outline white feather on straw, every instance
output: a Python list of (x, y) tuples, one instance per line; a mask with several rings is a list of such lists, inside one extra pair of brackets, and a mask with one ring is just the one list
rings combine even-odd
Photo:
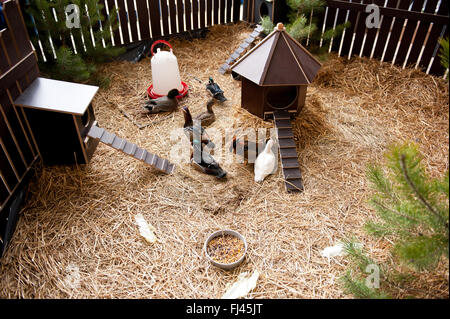
[(158, 240), (157, 239), (154, 233), (156, 230), (152, 225), (148, 224), (144, 217), (141, 213), (137, 213), (139, 214), (135, 215), (135, 220), (138, 226), (139, 226), (139, 230), (142, 237), (144, 237), (147, 242), (152, 244), (156, 242)]
[(239, 298), (244, 297), (252, 290), (256, 287), (256, 284), (260, 274), (256, 269), (250, 277), (246, 277), (248, 273), (246, 272), (240, 274), (237, 281), (228, 289), (221, 299), (235, 299)]

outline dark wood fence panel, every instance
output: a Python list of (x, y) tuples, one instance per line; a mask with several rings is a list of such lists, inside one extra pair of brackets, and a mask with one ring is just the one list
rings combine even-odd
[(224, 0), (220, 0), (219, 5), (219, 12), (220, 10), (219, 17), (219, 22), (220, 24), (224, 24), (225, 22), (226, 4), (226, 1)]
[(213, 25), (213, 17), (212, 13), (213, 5), (213, 0), (205, 0), (206, 2), (206, 26), (210, 26)]
[(169, 6), (170, 18), (171, 34), (175, 34), (178, 32), (177, 29), (177, 17), (176, 4), (175, 0), (169, 0)]
[(39, 154), (32, 135), (20, 107), (14, 107), (13, 100), (38, 76), (37, 58), (32, 48), (26, 29), (19, 6), (16, 2), (11, 0), (4, 2), (3, 6), (7, 28), (0, 31), (0, 214), (14, 196), (17, 190), (22, 183)]
[(190, 0), (184, 0), (185, 10), (186, 27), (186, 31), (188, 31), (192, 30), (192, 29), (191, 12), (192, 14), (191, 4)]
[(121, 34), (122, 36), (123, 44), (127, 44), (130, 43), (130, 37), (128, 27), (128, 20), (127, 13), (125, 5), (125, 0), (117, 0), (119, 18), (119, 22)]
[(233, 0), (226, 0), (226, 18), (225, 22), (228, 23), (232, 22), (232, 10)]
[[(437, 54), (439, 49), (439, 39), (448, 35), (448, 2), (444, 0), (428, 0), (424, 8), (425, 0), (359, 0), (355, 1), (347, 0), (326, 0), (327, 8), (322, 27), (328, 28), (332, 25), (339, 24), (348, 20), (352, 24), (342, 33), (338, 50), (334, 42), (330, 47), (341, 55), (349, 58), (356, 55), (379, 59), (385, 62), (389, 62), (404, 67), (411, 65), (418, 67), (427, 72), (437, 75), (443, 75), (445, 71), (441, 65)], [(366, 7), (373, 2), (379, 6), (381, 25), (376, 29), (367, 29), (366, 24), (366, 19), (368, 15), (365, 11)], [(341, 12), (346, 12), (344, 21)], [(336, 23), (333, 21), (333, 15)]]
[(219, 18), (219, 0), (214, 0), (213, 3), (213, 24), (218, 24), (220, 23)]
[(199, 0), (199, 27), (201, 28), (205, 28), (206, 26), (206, 0)]
[(233, 0), (233, 22), (236, 22), (240, 21), (240, 12), (241, 4), (240, 0)]
[[(405, 23), (405, 19), (400, 15), (395, 17), (394, 22), (387, 45), (384, 56), (383, 61), (392, 61), (394, 57), (396, 47), (399, 41), (401, 32), (402, 32), (404, 23)], [(400, 3), (398, 7), (400, 9), (407, 10), (411, 3), (411, 0), (400, 0)]]
[[(120, 45), (121, 43), (120, 30), (120, 26), (113, 31), (113, 36), (114, 44), (116, 45)], [(112, 15), (114, 10), (117, 10), (117, 8), (114, 0), (106, 0), (107, 6), (108, 4), (109, 14)], [(117, 22), (119, 20), (119, 16), (118, 11), (115, 18)]]
[(178, 28), (178, 32), (181, 33), (185, 32), (184, 13), (183, 1), (181, 0), (177, 0), (177, 4)]
[(157, 38), (161, 37), (160, 15), (159, 5), (159, 1), (157, 0), (148, 0), (149, 9), (150, 13), (151, 31), (152, 36), (153, 38)]
[(192, 28), (195, 30), (199, 29), (199, 1), (197, 0), (192, 0), (192, 13), (193, 17), (192, 24)]
[[(429, 68), (428, 71), (431, 71), (428, 61), (432, 61), (430, 63), (434, 65), (433, 71), (435, 71), (431, 73), (438, 74), (443, 73), (443, 68), (440, 64), (440, 60), (437, 55), (439, 48), (439, 44), (438, 42), (441, 36), (442, 37), (448, 36), (448, 17), (446, 23), (434, 23), (429, 35), (424, 51), (421, 61), (421, 66), (424, 68)], [(447, 17), (449, 13), (448, 8), (448, 0), (442, 0), (439, 8), (437, 12), (438, 15), (447, 15)]]
[[(369, 28), (371, 29), (367, 29), (367, 32), (366, 39), (362, 54), (360, 55), (363, 56), (370, 57), (372, 54), (374, 46), (376, 46), (376, 42), (374, 41), (378, 40), (377, 36), (378, 34), (378, 30), (380, 29), (374, 28)], [(383, 6), (386, 2), (386, 0), (374, 0), (374, 3), (379, 6)], [(380, 21), (381, 25), (384, 21)]]
[(131, 33), (131, 38), (133, 38), (129, 40), (132, 42), (135, 42), (139, 40), (138, 34), (137, 15), (136, 9), (134, 5), (134, 1), (132, 0), (128, 0), (126, 1), (128, 12), (128, 17), (130, 25)]
[[(397, 61), (405, 61), (407, 55), (415, 33), (418, 21), (411, 20), (407, 20), (405, 28), (400, 36), (401, 40), (399, 44), (395, 59)], [(414, 11), (421, 12), (424, 4), (425, 0), (415, 0), (412, 4), (411, 10)]]
[[(414, 40), (412, 44), (411, 51), (406, 61), (406, 65), (415, 65), (419, 58), (425, 40), (426, 40), (429, 28), (430, 28), (430, 22), (420, 21), (420, 24), (417, 30)], [(436, 9), (439, 0), (427, 0), (427, 2), (424, 11), (426, 13), (433, 13)]]

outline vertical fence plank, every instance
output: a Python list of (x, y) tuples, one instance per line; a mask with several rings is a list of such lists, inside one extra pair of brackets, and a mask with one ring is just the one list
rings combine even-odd
[(199, 27), (202, 29), (206, 27), (206, 0), (199, 0)]
[(192, 29), (195, 30), (199, 29), (199, 5), (198, 0), (192, 0), (192, 10), (193, 16), (192, 25)]
[(232, 16), (233, 22), (239, 22), (240, 20), (240, 12), (241, 4), (240, 0), (233, 0), (233, 12)]
[(155, 39), (161, 37), (160, 13), (159, 6), (159, 0), (148, 0), (149, 9), (150, 13), (150, 18), (151, 28), (152, 38)]
[(134, 5), (134, 0), (127, 0), (126, 3), (127, 3), (128, 11), (128, 17), (130, 25), (131, 33), (131, 38), (130, 42), (135, 42), (139, 41), (138, 35), (137, 22), (137, 14), (136, 9)]
[[(362, 56), (370, 57), (373, 48), (376, 44), (375, 42), (377, 33), (379, 29), (374, 27), (374, 28), (367, 29), (366, 42), (365, 40), (364, 47), (362, 52)], [(374, 3), (380, 7), (383, 7), (385, 2), (387, 2), (384, 0), (375, 0)], [(380, 24), (384, 23), (384, 19), (381, 15), (380, 18)]]
[[(396, 63), (402, 65), (404, 62), (407, 54), (417, 26), (418, 21), (414, 20), (408, 20), (405, 27), (403, 34), (401, 38), (400, 45), (395, 59)], [(412, 11), (420, 12), (423, 6), (425, 0), (414, 0), (411, 10)]]
[(171, 33), (169, 27), (169, 12), (167, 0), (160, 0), (161, 11), (161, 15), (163, 27), (163, 33), (164, 35), (168, 35)]
[(248, 23), (248, 10), (249, 0), (244, 0), (243, 3), (243, 21), (247, 21)]
[[(363, 12), (359, 12), (359, 16), (357, 20), (356, 33), (355, 31), (353, 43), (351, 50), (352, 55), (359, 55), (361, 50), (361, 47), (363, 43), (365, 35), (367, 31), (366, 23), (366, 19), (368, 15), (369, 14), (364, 11)], [(362, 0), (362, 3), (366, 5), (370, 4), (374, 1), (372, 0)]]
[(185, 30), (184, 17), (184, 13), (183, 0), (177, 0), (177, 9), (178, 23), (178, 27), (179, 33), (183, 33)]
[(213, 0), (205, 0), (206, 2), (206, 21), (206, 26), (211, 26), (213, 24), (212, 15), (212, 10)]
[[(392, 28), (391, 34), (389, 40), (383, 61), (388, 62), (394, 61), (393, 60), (394, 56), (397, 46), (403, 27), (405, 20), (405, 19), (398, 15), (395, 19), (394, 25)], [(408, 9), (409, 6), (411, 2), (411, 0), (400, 0), (400, 3), (399, 8), (404, 10)]]
[(177, 32), (177, 17), (175, 0), (169, 0), (169, 4), (170, 20), (171, 32), (172, 34), (176, 34)]
[[(439, 44), (438, 42), (444, 28), (446, 28), (446, 32), (448, 37), (448, 23), (446, 25), (434, 23), (425, 47), (421, 63), (421, 64), (426, 72), (432, 59), (436, 54), (436, 57), (432, 63), (436, 65), (433, 71), (442, 75), (445, 70), (442, 67), (439, 62), (439, 58), (437, 55), (439, 48)], [(448, 1), (442, 0), (439, 8), (437, 14), (442, 15), (449, 15), (448, 6)], [(431, 74), (431, 68), (430, 71)]]
[[(440, 47), (440, 43), (436, 43), (435, 53), (436, 55), (430, 68), (429, 72), (430, 74), (439, 75), (444, 75), (444, 74), (446, 70), (441, 64), (441, 60), (439, 56)], [(447, 24), (443, 36), (443, 38), (448, 38), (449, 36), (449, 28)]]
[(213, 9), (213, 24), (218, 24), (219, 22), (219, 0), (214, 0)]
[(149, 23), (149, 17), (146, 0), (136, 0), (136, 4), (137, 8), (136, 8), (139, 21), (139, 27), (141, 38), (142, 40), (146, 40), (151, 38)]
[(186, 31), (188, 31), (192, 30), (191, 11), (192, 13), (191, 5), (191, 1), (189, 0), (184, 0), (185, 15), (186, 25)]
[[(119, 19), (119, 15), (117, 11), (116, 12), (116, 18), (115, 16), (117, 26), (116, 27), (113, 31), (113, 37), (115, 45), (117, 46), (121, 44), (120, 31)], [(113, 12), (114, 10), (118, 10), (118, 8), (117, 8), (114, 0), (106, 0), (105, 2), (107, 3), (109, 12), (109, 19), (112, 19)]]
[(232, 22), (232, 10), (233, 0), (226, 0), (226, 18), (225, 22), (228, 23)]
[[(384, 49), (386, 45), (387, 40), (393, 19), (393, 17), (388, 16), (384, 16), (383, 18), (383, 22), (380, 28), (378, 35), (378, 39), (376, 45), (376, 47), (373, 54), (373, 57), (380, 59), (382, 57)], [(388, 0), (386, 7), (394, 8), (396, 7), (399, 0)]]
[[(406, 64), (416, 64), (418, 59), (428, 32), (431, 23), (421, 21), (419, 26), (417, 30), (416, 36), (409, 55)], [(439, 0), (427, 0), (424, 12), (427, 13), (434, 13), (437, 4)]]
[[(333, 29), (334, 25), (334, 23), (337, 12), (335, 12), (339, 9), (328, 7), (324, 11), (324, 17), (322, 23), (323, 23), (321, 26), (325, 33), (327, 29)], [(328, 45), (333, 45), (336, 41), (337, 42), (335, 38), (329, 40), (333, 42)], [(327, 45), (327, 44), (322, 41), (322, 45)]]
[(128, 20), (127, 13), (125, 5), (125, 0), (117, 0), (117, 2), (119, 13), (120, 27), (122, 35), (123, 43), (123, 44), (127, 44), (130, 43), (130, 39), (128, 27)]
[[(104, 18), (102, 23), (102, 27), (104, 31), (106, 31), (110, 32), (110, 30), (106, 30), (105, 27), (105, 22), (107, 22), (108, 18), (109, 18), (107, 12), (107, 5), (106, 0), (100, 0), (99, 3), (99, 9), (100, 15)], [(105, 45), (112, 45), (112, 43), (111, 39), (104, 39), (105, 43)]]
[(225, 22), (226, 2), (225, 0), (220, 0), (219, 5), (219, 22), (220, 24), (224, 24)]
[[(345, 30), (345, 34), (343, 34), (342, 45), (340, 53), (341, 56), (347, 56), (347, 55), (350, 51), (350, 47), (352, 43), (353, 35), (356, 31), (356, 25), (358, 16), (358, 12), (350, 10), (349, 14), (348, 15), (348, 21), (350, 22), (350, 26)], [(351, 1), (354, 2), (360, 2), (358, 1)]]

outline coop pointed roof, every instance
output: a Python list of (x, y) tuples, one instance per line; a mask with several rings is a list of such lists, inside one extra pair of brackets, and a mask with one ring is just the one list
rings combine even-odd
[(315, 77), (321, 66), (320, 62), (315, 58), (300, 44), (287, 33), (283, 25), (279, 23), (274, 31), (233, 65), (231, 68), (236, 73), (261, 86), (286, 85), (295, 85), (310, 84)]

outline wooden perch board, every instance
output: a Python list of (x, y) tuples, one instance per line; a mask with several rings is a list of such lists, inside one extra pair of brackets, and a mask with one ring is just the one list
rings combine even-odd
[(138, 146), (123, 139), (97, 126), (92, 126), (87, 135), (90, 138), (96, 139), (103, 143), (107, 145), (139, 160), (153, 167), (162, 172), (169, 174), (174, 173), (175, 165), (171, 163), (167, 160), (159, 157), (158, 156), (138, 147)]
[(254, 30), (235, 51), (231, 54), (230, 58), (226, 60), (226, 61), (219, 69), (219, 73), (223, 75), (224, 74), (229, 70), (231, 65), (236, 61), (237, 61), (243, 52), (255, 41), (257, 37), (261, 35), (263, 31), (263, 27), (261, 25), (257, 25), (257, 26)]
[(298, 156), (293, 134), (290, 113), (286, 111), (275, 111), (273, 113), (274, 123), (276, 128), (278, 143), (279, 144), (281, 161), (283, 174), (285, 181), (285, 187), (288, 192), (299, 192), (303, 190), (303, 186), (302, 177), (298, 160)]

